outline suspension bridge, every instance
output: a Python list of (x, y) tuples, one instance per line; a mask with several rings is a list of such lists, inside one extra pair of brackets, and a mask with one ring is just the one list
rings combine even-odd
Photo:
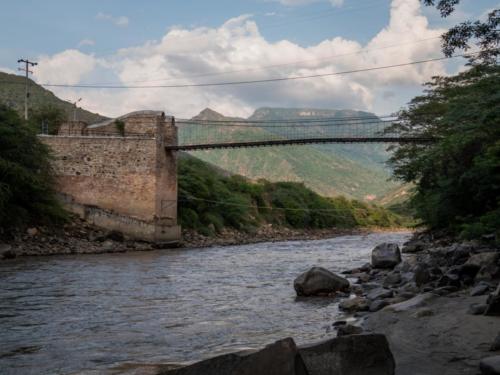
[(177, 151), (186, 151), (231, 148), (239, 148), (292, 145), (346, 143), (432, 143), (434, 138), (408, 134), (402, 135), (395, 131), (391, 130), (393, 125), (401, 122), (394, 116), (363, 116), (365, 117), (288, 119), (278, 120), (247, 120), (243, 119), (227, 120), (181, 119), (175, 120), (179, 130), (178, 144), (166, 146), (166, 150)]

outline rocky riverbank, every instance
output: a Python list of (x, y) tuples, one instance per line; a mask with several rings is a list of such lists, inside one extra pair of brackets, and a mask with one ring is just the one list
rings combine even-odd
[(314, 279), (319, 292), (342, 297), (339, 306), (345, 313), (347, 319), (332, 323), (339, 335), (377, 332), (386, 335), (395, 358), (397, 374), (425, 375), (478, 374), (481, 368), (482, 374), (500, 374), (500, 250), (493, 242), (494, 238), (487, 238), (482, 242), (473, 241), (457, 243), (452, 238), (444, 237), (437, 238), (429, 233), (416, 234), (402, 249), (402, 256), (396, 244), (382, 244), (373, 249), (371, 262), (362, 267), (343, 272), (351, 282), (350, 294), (347, 298), (344, 284), (339, 282), (338, 277), (330, 278), (330, 290), (325, 290), (323, 285)]
[(386, 231), (409, 230), (404, 228), (357, 228), (301, 229), (293, 229), (270, 225), (264, 225), (251, 233), (243, 232), (232, 229), (224, 229), (220, 234), (210, 237), (202, 235), (192, 230), (183, 230), (181, 243), (175, 244), (158, 244), (130, 239), (119, 232), (113, 231), (107, 231), (91, 225), (83, 220), (76, 218), (67, 224), (58, 228), (36, 227), (30, 228), (0, 237), (0, 260), (26, 256), (85, 254), (116, 253), (131, 251), (145, 251), (173, 247), (198, 248), (205, 247), (238, 245), (262, 242), (270, 242), (296, 240), (311, 240), (329, 238), (346, 235), (351, 235)]

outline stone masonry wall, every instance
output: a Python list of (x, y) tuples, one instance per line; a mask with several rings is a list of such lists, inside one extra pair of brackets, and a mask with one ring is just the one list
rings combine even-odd
[(165, 152), (164, 145), (177, 141), (176, 129), (169, 118), (162, 116), (145, 116), (137, 115), (132, 119), (125, 119), (125, 132), (144, 133), (142, 137), (130, 136), (41, 136), (42, 141), (50, 146), (55, 158), (54, 163), (59, 191), (65, 198), (66, 203), (74, 212), (93, 217), (96, 224), (112, 229), (119, 229), (135, 237), (158, 241), (179, 240), (180, 231), (177, 225), (177, 178), (175, 153)]

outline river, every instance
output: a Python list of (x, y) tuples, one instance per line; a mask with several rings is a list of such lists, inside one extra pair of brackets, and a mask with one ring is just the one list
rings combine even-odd
[(296, 299), (293, 287), (294, 277), (316, 264), (338, 272), (369, 262), (372, 248), (381, 242), (405, 242), (411, 234), (399, 232), (344, 236), (325, 240), (264, 243), (238, 246), (96, 255), (80, 255), (25, 258), (0, 263), (0, 368), (2, 374), (67, 374), (84, 370), (108, 368), (121, 362), (148, 363), (189, 361), (243, 348), (257, 347), (291, 335), (299, 344), (329, 337), (331, 324), (339, 315), (336, 301), (329, 298)]

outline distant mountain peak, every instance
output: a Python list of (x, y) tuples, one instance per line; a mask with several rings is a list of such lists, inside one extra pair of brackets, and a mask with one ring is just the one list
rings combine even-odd
[(199, 114), (193, 117), (193, 119), (202, 120), (221, 120), (225, 119), (225, 116), (207, 107), (208, 108), (203, 109)]

